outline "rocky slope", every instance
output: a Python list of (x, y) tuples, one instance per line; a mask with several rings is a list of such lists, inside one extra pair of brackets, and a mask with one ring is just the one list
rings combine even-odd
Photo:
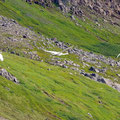
[[(79, 62), (75, 63), (76, 62), (70, 59), (65, 58), (67, 57), (62, 58), (57, 55), (57, 57), (49, 55), (48, 53), (49, 60), (45, 60), (47, 63), (64, 68), (69, 68), (74, 71), (78, 72), (78, 73), (91, 79), (108, 85), (120, 91), (120, 87), (119, 82), (120, 77), (119, 72), (120, 62), (113, 59), (109, 57), (109, 58), (106, 57), (102, 55), (98, 55), (92, 52), (88, 52), (74, 47), (69, 47), (73, 45), (67, 44), (59, 41), (55, 38), (46, 38), (41, 35), (35, 33), (29, 29), (24, 27), (20, 26), (15, 20), (6, 18), (7, 17), (0, 16), (0, 31), (1, 35), (0, 36), (0, 40), (1, 44), (0, 45), (0, 49), (3, 51), (9, 52), (13, 54), (15, 54), (19, 56), (22, 56), (33, 59), (33, 60), (42, 61), (44, 60), (44, 57), (39, 55), (39, 52), (43, 52), (43, 54), (45, 53), (46, 49), (51, 49), (55, 51), (57, 47), (64, 51), (68, 52), (69, 55), (76, 55)], [(8, 73), (7, 72), (7, 71), (3, 69), (3, 73), (1, 69), (0, 74), (1, 75), (9, 80), (10, 80), (14, 81), (14, 77)], [(115, 75), (113, 78), (111, 74), (107, 73), (114, 71)], [(36, 51), (33, 50), (35, 49)], [(17, 82), (16, 78), (15, 79)]]
[(79, 10), (80, 5), (81, 6), (85, 6), (90, 8), (91, 9), (96, 11), (96, 12), (106, 16), (106, 15), (118, 18), (120, 18), (120, 1), (116, 0), (105, 0), (107, 1), (101, 0), (65, 0), (67, 1), (63, 0), (58, 0), (58, 4), (60, 5), (65, 4), (65, 6), (70, 6), (66, 8), (69, 10), (67, 11), (73, 10), (73, 13), (79, 15), (79, 11), (81, 13)]
[(58, 5), (62, 11), (71, 13), (72, 14), (76, 14), (74, 15), (80, 16), (84, 15), (84, 13), (82, 9), (84, 8), (82, 7), (87, 8), (88, 8), (94, 11), (99, 14), (103, 15), (105, 17), (110, 17), (118, 19), (120, 19), (120, 1), (118, 0), (105, 0), (107, 1), (101, 0), (45, 0), (47, 1), (41, 0), (25, 0), (30, 3), (35, 2), (35, 3), (43, 6), (47, 6), (52, 7), (52, 2)]

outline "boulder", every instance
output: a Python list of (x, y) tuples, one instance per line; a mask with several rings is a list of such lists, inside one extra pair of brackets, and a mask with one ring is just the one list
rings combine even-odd
[(97, 79), (98, 82), (105, 83), (106, 84), (105, 78), (99, 76)]
[(15, 83), (19, 83), (19, 82), (16, 77), (15, 77), (11, 74), (9, 72), (8, 73), (6, 69), (0, 69), (0, 75), (5, 78)]
[(90, 67), (90, 69), (88, 70), (95, 72), (97, 72), (98, 74), (99, 70), (98, 69), (94, 67)]

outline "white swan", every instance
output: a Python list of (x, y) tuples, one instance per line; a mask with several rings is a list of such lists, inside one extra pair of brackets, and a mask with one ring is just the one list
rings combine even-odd
[(1, 51), (0, 53), (0, 61), (4, 61), (4, 59)]

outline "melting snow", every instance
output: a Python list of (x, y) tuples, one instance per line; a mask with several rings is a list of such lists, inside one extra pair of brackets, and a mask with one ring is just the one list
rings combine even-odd
[(52, 54), (53, 55), (60, 56), (64, 55), (68, 55), (68, 53), (65, 53), (53, 51), (44, 50), (44, 51)]
[(120, 54), (118, 54), (117, 59), (120, 55)]

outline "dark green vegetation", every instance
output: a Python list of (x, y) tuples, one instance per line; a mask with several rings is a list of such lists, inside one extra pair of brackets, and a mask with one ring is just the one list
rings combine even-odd
[[(120, 28), (116, 26), (113, 26), (107, 23), (103, 22), (103, 19), (96, 17), (92, 14), (91, 16), (94, 21), (94, 22), (86, 18), (84, 22), (81, 18), (81, 20), (78, 20), (78, 22), (81, 26), (81, 27), (76, 25), (74, 21), (71, 21), (70, 16), (69, 18), (70, 14), (66, 15), (68, 17), (63, 16), (62, 13), (59, 12), (54, 9), (49, 9), (51, 8), (45, 9), (40, 6), (34, 4), (30, 5), (21, 0), (6, 0), (6, 2), (4, 3), (0, 2), (0, 14), (4, 15), (5, 16), (16, 19), (19, 23), (32, 29), (37, 32), (39, 32), (50, 37), (55, 37), (60, 41), (68, 42), (78, 46), (78, 47), (82, 47), (96, 52), (99, 53), (110, 56), (115, 56), (119, 53), (120, 49)], [(100, 26), (97, 25), (95, 21), (97, 18), (98, 22), (99, 20)], [(103, 51), (100, 50), (103, 49)]]
[[(106, 120), (120, 120), (120, 94), (115, 90), (103, 84), (99, 84), (82, 76), (76, 75), (72, 71), (73, 75), (70, 74), (71, 71), (58, 67), (51, 66), (48, 64), (31, 60), (13, 55), (8, 54), (4, 53), (5, 62), (0, 62), (0, 67), (4, 67), (6, 69), (14, 75), (20, 80), (20, 85), (18, 85), (1, 77), (0, 78), (0, 115), (11, 120), (29, 120), (27, 119), (36, 120), (44, 120), (48, 118), (52, 120), (56, 119), (75, 120), (85, 120), (90, 119), (101, 120), (105, 119)], [(89, 112), (93, 117), (92, 119), (88, 114)], [(47, 69), (51, 69), (50, 71)]]

